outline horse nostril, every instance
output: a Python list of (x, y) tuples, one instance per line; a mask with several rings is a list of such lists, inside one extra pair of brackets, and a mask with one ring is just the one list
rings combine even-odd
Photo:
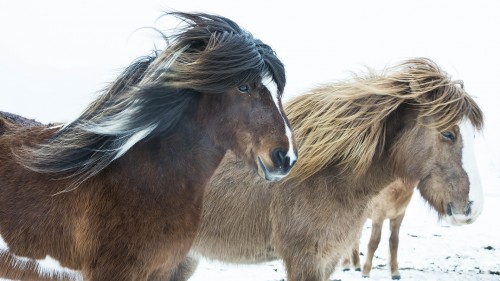
[(287, 151), (280, 147), (281, 148), (276, 148), (272, 153), (272, 159), (275, 166), (281, 169), (288, 170), (290, 166), (290, 159), (287, 155)]
[(468, 216), (470, 216), (472, 211), (471, 209), (473, 204), (473, 201), (469, 201), (467, 204), (465, 211), (465, 215)]
[(453, 215), (452, 211), (453, 207), (453, 203), (451, 201), (449, 204), (448, 202), (447, 208), (447, 212), (448, 216), (452, 216)]

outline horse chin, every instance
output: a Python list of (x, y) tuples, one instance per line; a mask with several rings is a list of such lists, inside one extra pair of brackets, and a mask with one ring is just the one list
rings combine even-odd
[(482, 211), (482, 205), (476, 204), (472, 201), (469, 201), (468, 211), (456, 213), (451, 206), (453, 204), (447, 204), (447, 210), (446, 215), (443, 216), (444, 219), (449, 225), (456, 226), (471, 224), (478, 218)]
[(444, 216), (444, 219), (449, 225), (454, 226), (460, 226), (464, 225), (471, 224), (476, 220), (476, 217), (469, 216), (463, 215), (453, 215), (451, 216), (448, 215)]
[(278, 181), (285, 177), (288, 174), (278, 174), (271, 171), (264, 163), (261, 158), (262, 157), (257, 157), (257, 162), (258, 172), (259, 176), (267, 181), (272, 182)]

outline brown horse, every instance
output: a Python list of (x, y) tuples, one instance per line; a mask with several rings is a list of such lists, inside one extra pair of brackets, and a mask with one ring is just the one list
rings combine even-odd
[(285, 107), (297, 138), (301, 159), (284, 182), (268, 184), (251, 174), (248, 166), (230, 154), (223, 160), (211, 182), (206, 194), (201, 227), (189, 256), (177, 269), (171, 280), (186, 280), (195, 268), (198, 256), (234, 263), (256, 263), (280, 258), (284, 260), (289, 280), (327, 280), (341, 258), (357, 240), (358, 232), (365, 220), (365, 211), (371, 199), (390, 183), (399, 178), (409, 181), (420, 181), (421, 194), (444, 216), (450, 216), (459, 221), (472, 222), (478, 214), (479, 202), (469, 196), (469, 190), (474, 188), (462, 161), (464, 142), (460, 124), (471, 124), (479, 130), (483, 122), (481, 110), (459, 83), (452, 81), (433, 61), (420, 58), (406, 61), (381, 73), (374, 72), (345, 81), (323, 86), (291, 100)]
[[(161, 280), (185, 257), (198, 230), (205, 187), (227, 150), (234, 152), (247, 163), (251, 170), (271, 182), (285, 177), (297, 158), (296, 149), (288, 121), (282, 110), (281, 97), (285, 84), (284, 66), (271, 48), (227, 18), (201, 13), (168, 13), (181, 21), (177, 30), (167, 38), (167, 48), (132, 64), (73, 122), (57, 127), (23, 123), (26, 119), (4, 116), (0, 118), (0, 233), (3, 239), (0, 243), (4, 249), (0, 251), (0, 277), (27, 280), (70, 280), (74, 279), (97, 280)], [(48, 256), (70, 270), (63, 272), (46, 272), (39, 260)]]

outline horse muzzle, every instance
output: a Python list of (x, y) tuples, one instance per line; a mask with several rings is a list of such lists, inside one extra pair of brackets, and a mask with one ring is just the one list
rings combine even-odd
[(454, 204), (451, 202), (447, 204), (446, 214), (444, 218), (447, 223), (454, 226), (459, 226), (468, 224), (472, 224), (477, 218), (480, 215), (482, 208), (474, 204), (474, 201), (468, 201), (464, 208), (456, 208)]
[(268, 181), (278, 181), (287, 176), (292, 168), (296, 161), (296, 157), (290, 157), (287, 153), (287, 151), (281, 148), (275, 148), (271, 154), (271, 161), (267, 161), (273, 164), (266, 164), (266, 160), (261, 157), (257, 157), (258, 174), (263, 178)]

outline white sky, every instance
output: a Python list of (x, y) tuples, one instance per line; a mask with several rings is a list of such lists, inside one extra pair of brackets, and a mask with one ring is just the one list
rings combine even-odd
[(288, 82), (285, 97), (296, 95), (318, 84), (346, 77), (350, 71), (362, 71), (366, 65), (379, 69), (385, 65), (396, 63), (405, 58), (423, 56), (433, 59), (455, 78), (464, 80), (466, 90), (475, 97), (486, 114), (486, 128), (485, 137), (488, 148), (493, 151), (493, 162), (500, 158), (500, 131), (496, 123), (500, 118), (500, 15), (500, 1), (420, 1), (297, 1), (175, 0), (108, 1), (98, 0), (74, 1), (36, 0), (1, 0), (0, 5), (0, 110), (20, 114), (43, 122), (66, 121), (77, 115), (106, 83), (111, 82), (121, 70), (139, 56), (149, 54), (158, 38), (156, 34), (139, 28), (149, 26), (164, 27), (154, 22), (163, 10), (200, 11), (220, 14), (232, 19), (274, 48), (286, 66)]

